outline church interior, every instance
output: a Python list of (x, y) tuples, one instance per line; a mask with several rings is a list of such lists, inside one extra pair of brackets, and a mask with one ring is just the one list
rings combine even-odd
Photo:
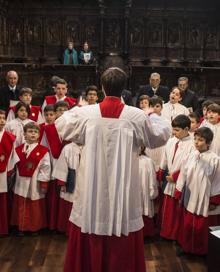
[[(33, 92), (33, 105), (41, 106), (45, 95), (51, 95), (51, 77), (56, 76), (64, 79), (68, 84), (69, 94), (73, 96), (77, 93), (84, 93), (87, 85), (96, 85), (101, 91), (100, 78), (105, 70), (110, 67), (118, 67), (124, 70), (128, 77), (126, 89), (130, 91), (134, 100), (137, 95), (141, 86), (148, 84), (149, 78), (152, 73), (159, 73), (161, 77), (161, 84), (171, 88), (177, 85), (178, 77), (188, 77), (190, 89), (196, 93), (200, 104), (208, 98), (220, 104), (220, 1), (187, 0), (183, 1), (171, 0), (70, 0), (41, 0), (37, 1), (21, 0), (0, 0), (0, 89), (5, 83), (6, 73), (11, 70), (16, 71), (19, 76), (19, 85), (31, 88)], [(44, 228), (37, 237), (30, 234), (23, 237), (18, 237), (13, 233), (0, 238), (0, 272), (62, 272), (68, 236), (55, 230), (51, 231)], [(153, 237), (145, 238), (144, 243), (146, 271), (151, 272), (220, 272), (220, 261), (213, 256), (220, 250), (220, 241), (215, 241), (209, 237), (210, 246), (208, 255), (200, 255), (186, 254), (181, 256), (176, 253), (176, 242), (163, 239), (157, 234)], [(63, 60), (63, 54), (69, 41), (74, 42), (74, 48), (79, 53), (86, 41), (94, 56), (92, 63), (83, 63), (64, 65)]]

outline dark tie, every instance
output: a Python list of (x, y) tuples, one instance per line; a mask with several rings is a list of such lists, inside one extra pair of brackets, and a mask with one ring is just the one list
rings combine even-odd
[(172, 163), (173, 163), (176, 153), (176, 152), (178, 148), (179, 142), (180, 141), (176, 142), (174, 150), (173, 158), (172, 159)]

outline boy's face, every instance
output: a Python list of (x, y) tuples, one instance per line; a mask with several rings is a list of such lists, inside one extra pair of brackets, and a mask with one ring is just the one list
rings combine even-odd
[(191, 132), (195, 132), (195, 131), (200, 125), (201, 124), (197, 123), (196, 118), (190, 117), (189, 117), (191, 122), (190, 131)]
[(159, 115), (161, 115), (162, 107), (160, 103), (157, 103), (154, 107), (153, 105), (154, 113), (155, 113)]
[(205, 139), (202, 137), (198, 135), (196, 135), (194, 136), (194, 140), (195, 148), (201, 153), (207, 151), (209, 148), (210, 144), (207, 144)]
[(189, 128), (184, 128), (184, 129), (177, 127), (173, 127), (172, 129), (172, 133), (176, 138), (181, 139), (188, 136), (189, 134), (188, 135)]
[(96, 104), (98, 99), (97, 92), (94, 90), (90, 90), (87, 94), (86, 99), (89, 105)]
[(32, 128), (28, 128), (26, 132), (24, 132), (24, 136), (26, 141), (30, 144), (38, 142), (38, 141), (40, 134), (38, 129)]
[(66, 84), (62, 84), (58, 83), (55, 87), (55, 92), (58, 97), (58, 98), (62, 98), (66, 95), (67, 91), (67, 87)]
[(25, 107), (23, 106), (18, 110), (17, 115), (19, 119), (24, 120), (28, 118), (28, 113)]
[(5, 114), (0, 114), (0, 131), (2, 131), (6, 123), (6, 118)]
[(217, 124), (219, 121), (219, 114), (216, 112), (214, 112), (210, 110), (207, 112), (207, 117), (208, 121), (212, 124)]
[(68, 111), (68, 107), (61, 106), (57, 108), (56, 111), (56, 118), (58, 118), (66, 111)]
[(144, 110), (145, 109), (149, 108), (149, 101), (146, 99), (142, 99), (144, 100), (141, 100), (139, 105), (140, 109)]
[(30, 105), (32, 100), (32, 95), (28, 93), (24, 93), (23, 95), (18, 98), (23, 102), (28, 105)]
[(48, 111), (44, 113), (44, 115), (46, 123), (51, 124), (53, 124), (55, 122), (56, 116), (55, 112), (53, 111)]
[(175, 88), (175, 90), (174, 88), (170, 94), (169, 99), (170, 97), (170, 103), (174, 104), (180, 102), (182, 98), (181, 97), (179, 89)]

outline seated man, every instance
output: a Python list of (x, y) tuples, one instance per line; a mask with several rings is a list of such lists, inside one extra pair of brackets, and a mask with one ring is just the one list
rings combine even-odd
[(138, 95), (138, 99), (141, 95), (148, 95), (149, 97), (158, 96), (162, 98), (164, 103), (168, 102), (169, 100), (169, 94), (170, 92), (167, 86), (164, 86), (160, 85), (161, 80), (160, 75), (159, 73), (152, 73), (150, 76), (149, 80), (149, 84), (141, 87)]

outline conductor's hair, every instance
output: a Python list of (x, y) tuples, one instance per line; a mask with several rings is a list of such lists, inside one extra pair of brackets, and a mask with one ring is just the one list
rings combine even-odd
[(104, 72), (101, 77), (101, 84), (107, 96), (114, 96), (119, 97), (121, 96), (121, 92), (125, 89), (127, 78), (126, 73), (121, 69), (117, 67), (111, 67)]
[(195, 131), (194, 136), (194, 137), (196, 136), (200, 136), (198, 137), (204, 138), (207, 144), (211, 144), (211, 143), (213, 139), (214, 135), (210, 128), (206, 127), (203, 127), (199, 128)]
[(182, 114), (180, 115), (179, 115), (173, 119), (171, 124), (173, 128), (183, 128), (181, 129), (189, 128), (190, 130), (191, 122), (188, 116)]

